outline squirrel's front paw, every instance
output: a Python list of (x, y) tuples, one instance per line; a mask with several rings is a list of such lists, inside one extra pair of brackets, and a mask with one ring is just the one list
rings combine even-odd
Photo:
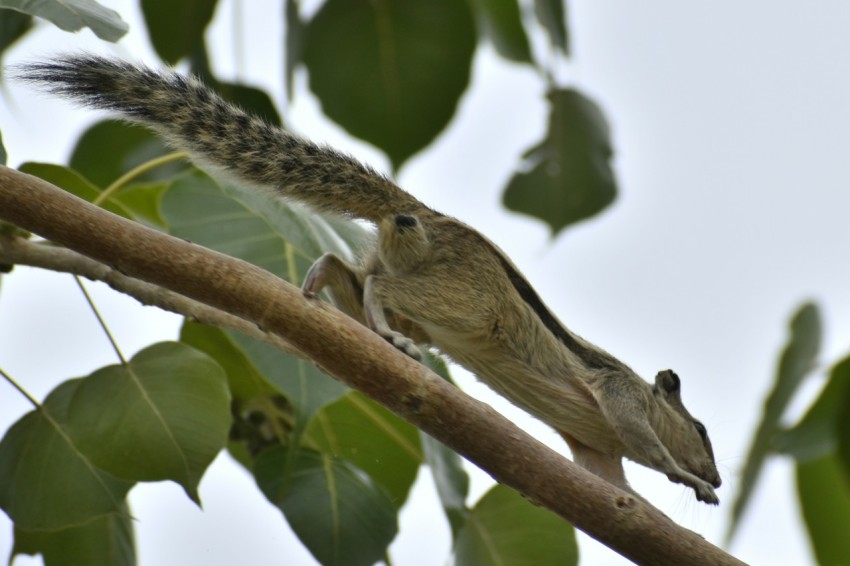
[(719, 505), (719, 499), (713, 488), (708, 482), (700, 481), (697, 485), (693, 486), (698, 500), (708, 504), (715, 505)]
[(668, 479), (673, 482), (683, 484), (694, 489), (695, 493), (697, 499), (708, 504), (715, 505), (719, 505), (719, 499), (716, 494), (712, 485), (692, 474), (683, 471), (680, 473), (667, 473)]
[(421, 361), (422, 357), (421, 351), (419, 349), (411, 339), (397, 331), (390, 331), (385, 333), (381, 333), (381, 336), (391, 343), (396, 348), (417, 361)]

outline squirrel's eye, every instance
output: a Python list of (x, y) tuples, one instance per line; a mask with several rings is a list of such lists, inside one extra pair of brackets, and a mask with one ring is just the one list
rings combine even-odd
[(415, 227), (418, 222), (416, 217), (408, 215), (400, 215), (395, 216), (394, 220), (397, 227), (402, 229), (407, 228)]
[(705, 427), (701, 422), (695, 421), (694, 426), (700, 436), (704, 439), (707, 437), (707, 431)]

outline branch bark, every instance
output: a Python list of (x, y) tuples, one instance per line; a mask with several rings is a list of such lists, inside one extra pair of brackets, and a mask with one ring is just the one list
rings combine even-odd
[(624, 556), (640, 564), (686, 564), (737, 565), (744, 564), (692, 532), (677, 525), (652, 506), (620, 490), (579, 467), (536, 440), (487, 405), (472, 398), (401, 353), (366, 328), (325, 303), (306, 299), (298, 288), (253, 265), (155, 231), (106, 212), (35, 177), (0, 166), (0, 217), (108, 266), (122, 274), (159, 286), (247, 321), (293, 345), (333, 377), (362, 392), (466, 457), (500, 482), (519, 491), (535, 503), (544, 506)]

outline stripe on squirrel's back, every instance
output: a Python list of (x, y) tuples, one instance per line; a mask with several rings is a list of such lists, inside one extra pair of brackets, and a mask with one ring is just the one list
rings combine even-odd
[(281, 128), (272, 126), (228, 103), (196, 79), (182, 76), (172, 71), (161, 72), (119, 61), (90, 56), (71, 56), (47, 63), (38, 63), (23, 67), (18, 75), (25, 80), (46, 86), (49, 91), (78, 100), (89, 106), (118, 112), (126, 119), (139, 122), (155, 130), (175, 147), (188, 151), (204, 163), (212, 165), (256, 185), (262, 185), (319, 210), (362, 218), (376, 222), (392, 214), (430, 212), (428, 208), (385, 177), (349, 156), (301, 138)]

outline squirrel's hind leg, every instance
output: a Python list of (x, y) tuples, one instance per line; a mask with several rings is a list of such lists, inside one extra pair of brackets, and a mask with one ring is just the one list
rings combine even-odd
[(303, 293), (310, 297), (315, 297), (324, 290), (327, 290), (335, 306), (362, 324), (366, 324), (363, 307), (363, 280), (365, 276), (362, 269), (348, 263), (332, 253), (328, 252), (321, 256), (311, 267), (306, 274), (301, 288)]
[[(365, 269), (350, 264), (332, 253), (326, 253), (313, 264), (306, 275), (302, 287), (304, 294), (310, 297), (316, 297), (322, 290), (327, 290), (333, 302), (340, 310), (368, 327), (387, 340), (404, 353), (417, 360), (421, 360), (421, 353), (414, 340), (406, 335), (391, 328), (379, 299), (370, 291), (368, 282), (375, 276), (367, 276)], [(415, 328), (410, 322), (392, 315), (393, 324), (401, 324), (421, 339), (423, 333)]]
[(565, 432), (558, 431), (570, 447), (574, 462), (589, 471), (612, 484), (631, 493), (635, 493), (629, 485), (626, 479), (621, 456), (616, 458), (593, 449), (580, 442)]

